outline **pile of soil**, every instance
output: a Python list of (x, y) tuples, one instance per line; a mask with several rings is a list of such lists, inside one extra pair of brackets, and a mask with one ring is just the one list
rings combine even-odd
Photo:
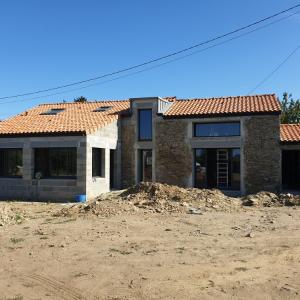
[(24, 216), (22, 212), (16, 211), (13, 208), (6, 204), (1, 204), (0, 207), (0, 226), (3, 226), (9, 224), (19, 224), (23, 222), (24, 218)]
[(134, 213), (136, 210), (132, 205), (126, 204), (119, 200), (118, 199), (104, 200), (101, 197), (92, 201), (86, 203), (78, 204), (74, 204), (68, 205), (60, 210), (53, 213), (52, 216), (57, 217), (71, 217), (69, 218), (80, 216), (98, 216), (107, 217), (115, 215), (119, 215), (125, 213)]
[(273, 193), (263, 191), (256, 194), (247, 195), (241, 199), (244, 206), (248, 206), (267, 207), (272, 207), (291, 206), (299, 206), (300, 204), (300, 196), (298, 195), (286, 194), (281, 194), (277, 195)]
[(161, 213), (165, 212), (169, 213), (178, 212), (185, 212), (192, 208), (198, 209), (201, 211), (213, 210), (224, 211), (230, 211), (240, 209), (240, 201), (235, 198), (228, 197), (220, 191), (216, 189), (209, 190), (207, 189), (183, 188), (166, 184), (145, 182), (142, 182), (128, 189), (120, 195), (123, 199), (132, 203), (137, 207), (142, 208)]
[(189, 213), (200, 214), (206, 211), (211, 211), (232, 212), (240, 210), (244, 206), (271, 207), (300, 205), (300, 196), (295, 196), (288, 194), (277, 195), (269, 192), (261, 192), (241, 198), (235, 198), (224, 195), (220, 190), (212, 189), (183, 188), (176, 186), (160, 183), (142, 182), (133, 186), (122, 192), (113, 192), (101, 195), (97, 199), (81, 204), (71, 204), (54, 213), (53, 216), (60, 217), (95, 216), (101, 216), (105, 217), (122, 214), (133, 214), (139, 211), (143, 213), (159, 213), (163, 214), (178, 213)]

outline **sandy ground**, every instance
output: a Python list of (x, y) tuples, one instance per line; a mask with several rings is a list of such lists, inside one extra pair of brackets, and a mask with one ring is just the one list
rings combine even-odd
[(104, 217), (75, 218), (51, 216), (52, 212), (61, 208), (62, 204), (38, 204), (12, 203), (12, 207), (26, 211), (27, 219), (15, 224), (0, 226), (0, 299), (8, 300), (37, 299), (181, 299), (300, 299), (300, 208), (285, 207), (275, 208), (260, 208), (250, 207), (238, 212), (206, 212), (201, 215), (180, 214), (164, 215), (157, 213), (147, 214), (140, 212)]

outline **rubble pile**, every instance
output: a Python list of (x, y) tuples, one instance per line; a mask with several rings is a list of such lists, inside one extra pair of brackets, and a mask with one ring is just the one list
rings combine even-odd
[(136, 207), (151, 210), (155, 212), (165, 212), (169, 213), (176, 212), (185, 212), (191, 208), (196, 208), (203, 211), (212, 210), (230, 211), (238, 209), (240, 206), (240, 201), (234, 198), (227, 197), (220, 191), (215, 189), (209, 190), (207, 189), (183, 188), (166, 184), (145, 182), (142, 182), (128, 189), (120, 195), (123, 199), (133, 203)]
[(24, 215), (20, 212), (16, 211), (11, 207), (8, 205), (1, 205), (0, 208), (0, 226), (3, 226), (9, 224), (21, 224), (24, 219)]
[(267, 192), (258, 192), (260, 193), (248, 195), (242, 198), (241, 199), (244, 206), (248, 206), (267, 207), (271, 207), (290, 206), (299, 206), (300, 204), (300, 195), (285, 194), (281, 194), (277, 195), (273, 193)]
[(206, 211), (213, 211), (232, 212), (240, 210), (245, 206), (268, 207), (300, 205), (300, 196), (296, 196), (288, 194), (282, 194), (278, 195), (268, 192), (261, 192), (240, 198), (229, 197), (223, 194), (220, 190), (212, 189), (183, 188), (166, 184), (147, 182), (142, 182), (121, 192), (113, 192), (101, 195), (95, 200), (83, 203), (67, 205), (60, 210), (53, 213), (53, 216), (60, 217), (93, 216), (101, 216), (106, 217), (114, 215), (127, 214), (133, 214), (139, 211), (142, 213), (159, 213), (163, 214), (178, 213), (183, 213), (200, 214)]

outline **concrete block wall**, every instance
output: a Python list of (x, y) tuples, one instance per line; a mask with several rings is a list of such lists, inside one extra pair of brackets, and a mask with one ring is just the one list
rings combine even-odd
[[(86, 152), (86, 137), (82, 136), (47, 136), (43, 137), (26, 137), (4, 138), (0, 138), (0, 148), (23, 148), (23, 178), (0, 178), (0, 199), (28, 200), (47, 201), (72, 201), (77, 194), (86, 194), (86, 170), (85, 166)], [(34, 172), (34, 148), (40, 148), (43, 147), (73, 147), (77, 148), (77, 179), (46, 179), (36, 180)]]
[[(118, 142), (119, 130), (119, 122), (115, 121), (93, 134), (87, 136), (87, 141), (86, 150), (87, 154), (86, 161), (86, 192), (89, 199), (96, 198), (99, 194), (107, 192), (110, 190), (110, 150), (116, 150), (115, 158), (117, 161), (119, 156), (118, 152), (120, 151)], [(92, 177), (92, 148), (99, 148), (103, 149), (103, 160), (102, 160), (104, 167), (103, 177)], [(120, 161), (117, 165), (119, 169), (115, 169), (115, 173), (120, 172), (121, 167)], [(118, 182), (118, 178), (119, 177), (115, 176), (115, 182), (116, 186), (120, 186), (120, 182)]]

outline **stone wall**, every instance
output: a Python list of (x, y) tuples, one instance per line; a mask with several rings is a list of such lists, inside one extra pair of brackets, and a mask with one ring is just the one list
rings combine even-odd
[(245, 118), (243, 124), (243, 148), (244, 167), (245, 177), (245, 190), (247, 194), (262, 191), (262, 190), (276, 192), (280, 191), (281, 185), (281, 160), (280, 137), (280, 121), (278, 115), (265, 115), (261, 116), (253, 116)]
[(135, 150), (134, 146), (136, 141), (136, 131), (135, 129), (136, 125), (133, 121), (128, 118), (123, 118), (121, 122), (121, 165), (122, 183), (122, 187), (125, 188), (135, 184)]
[(179, 119), (173, 120), (161, 119), (156, 121), (155, 126), (155, 132), (156, 136), (155, 143), (155, 161), (156, 181), (159, 182), (182, 186), (188, 186), (193, 172), (193, 152), (190, 146), (188, 136), (188, 129), (189, 121)]

